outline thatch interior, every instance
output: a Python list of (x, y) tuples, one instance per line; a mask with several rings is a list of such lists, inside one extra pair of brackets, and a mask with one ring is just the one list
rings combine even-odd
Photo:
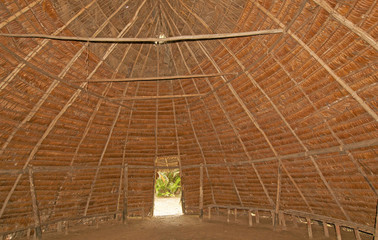
[[(377, 62), (378, 12), (377, 2), (372, 0), (271, 0), (267, 1), (247, 0), (158, 0), (111, 0), (5, 0), (0, 2), (0, 168), (0, 234), (35, 227), (35, 202), (42, 226), (70, 219), (123, 213), (126, 195), (128, 215), (149, 216), (153, 211), (154, 178), (156, 159), (177, 159), (172, 166), (179, 166), (182, 174), (185, 213), (198, 214), (200, 205), (200, 166), (203, 165), (203, 206), (218, 205), (284, 211), (342, 221), (347, 225), (372, 233), (375, 229), (378, 180), (377, 150), (378, 140)], [(5, 34), (36, 34), (96, 38), (156, 38), (162, 33), (167, 37), (191, 35), (246, 32), (283, 28), (283, 33), (216, 40), (184, 41), (160, 44), (138, 43), (100, 43), (3, 36)], [(226, 74), (221, 76), (152, 81), (115, 82), (110, 79), (118, 79), (202, 75), (206, 74)], [(128, 169), (128, 190), (124, 193), (125, 165)], [(91, 83), (95, 78), (106, 81)]]

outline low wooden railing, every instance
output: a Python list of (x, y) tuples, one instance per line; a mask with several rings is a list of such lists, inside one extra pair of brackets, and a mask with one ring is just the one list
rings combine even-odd
[[(286, 224), (285, 215), (289, 215), (292, 217), (294, 225), (297, 226), (297, 219), (302, 218), (306, 219), (307, 226), (309, 238), (311, 239), (313, 238), (311, 220), (322, 222), (325, 237), (329, 238), (328, 224), (334, 225), (336, 234), (337, 240), (342, 240), (341, 236), (340, 227), (345, 227), (354, 230), (354, 233), (357, 240), (361, 240), (360, 232), (362, 232), (373, 235), (377, 239), (377, 234), (374, 227), (369, 226), (353, 222), (315, 214), (300, 211), (292, 210), (281, 210), (279, 214), (279, 222), (276, 224), (286, 228)], [(254, 213), (256, 223), (260, 222), (260, 216), (259, 212), (269, 212), (272, 217), (272, 224), (275, 225), (274, 218), (275, 210), (271, 209), (248, 207), (237, 206), (227, 205), (219, 205), (211, 204), (207, 205), (208, 211), (208, 219), (211, 219), (211, 211), (213, 208), (218, 209), (222, 208), (227, 210), (227, 222), (230, 222), (230, 214), (233, 209), (236, 222), (237, 217), (237, 211), (239, 210), (248, 211), (248, 215), (249, 225), (251, 228), (253, 225), (253, 217), (252, 213)]]

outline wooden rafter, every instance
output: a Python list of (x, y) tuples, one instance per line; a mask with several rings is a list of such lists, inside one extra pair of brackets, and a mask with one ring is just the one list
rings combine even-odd
[(365, 41), (371, 45), (375, 50), (378, 50), (378, 44), (376, 40), (370, 35), (365, 31), (346, 18), (340, 14), (329, 5), (326, 1), (322, 0), (313, 0), (314, 2), (320, 6), (325, 10), (335, 19), (341, 24), (348, 28), (353, 32), (363, 39)]
[(35, 6), (43, 1), (44, 0), (35, 0), (25, 7), (17, 12), (13, 14), (5, 20), (0, 23), (0, 29), (1, 29), (14, 20), (25, 13), (30, 10)]
[[(306, 152), (308, 149), (303, 142), (294, 131), (277, 107), (274, 103), (261, 87), (253, 78), (250, 73), (246, 72), (246, 74), (253, 84), (255, 86), (259, 89), (270, 103), (285, 124), (290, 130), (290, 131), (295, 137), (300, 144)], [(334, 200), (346, 218), (349, 220), (351, 219), (342, 206), (333, 190), (324, 176), (315, 160), (311, 155), (309, 157), (324, 184), (332, 196)], [(245, 111), (257, 128), (258, 128), (265, 138), (275, 155), (278, 159), (280, 161), (279, 157), (273, 146), (265, 133), (258, 124), (256, 120), (253, 116), (240, 98), (237, 93), (233, 88), (232, 85), (228, 84), (229, 88)], [(220, 42), (221, 45), (227, 50), (242, 69), (244, 72), (246, 69), (240, 61), (224, 43)], [(220, 69), (210, 55), (210, 54), (206, 53), (206, 49), (202, 46), (204, 52), (212, 62), (217, 71), (220, 71)], [(210, 29), (202, 19), (197, 15), (195, 13), (191, 12), (209, 31)], [(274, 16), (266, 10), (265, 9), (265, 13), (270, 16)], [(285, 27), (281, 22), (280, 27)], [(183, 2), (182, 4), (188, 9), (186, 5)], [(285, 30), (288, 32), (291, 30), (287, 29)], [(223, 78), (225, 82), (228, 80)], [(201, 45), (201, 43), (198, 44)]]
[(232, 33), (209, 34), (195, 35), (184, 35), (172, 37), (160, 38), (123, 38), (119, 37), (115, 38), (104, 38), (100, 37), (94, 38), (71, 36), (61, 36), (41, 34), (10, 34), (0, 33), (0, 37), (26, 38), (42, 39), (46, 39), (64, 41), (74, 41), (96, 43), (135, 43), (139, 44), (142, 43), (157, 44), (170, 43), (186, 41), (193, 41), (214, 40), (234, 38), (247, 37), (263, 35), (283, 33), (283, 29), (273, 29), (269, 30), (264, 30), (248, 32)]
[[(322, 67), (339, 83), (339, 85), (343, 87), (359, 104), (375, 121), (378, 121), (378, 116), (372, 108), (368, 105), (365, 102), (349, 85), (334, 72), (328, 64), (323, 60), (304, 42), (296, 35), (290, 30), (287, 30), (286, 33), (288, 34), (304, 48)], [(264, 8), (261, 4), (254, 0), (254, 4), (265, 14), (267, 15), (275, 22), (281, 27), (285, 28), (285, 25), (271, 13)]]
[[(49, 125), (42, 136), (33, 148), (26, 161), (23, 167), (23, 170), (27, 168), (30, 162), (34, 157), (45, 138), (47, 137), (56, 124), (60, 118), (73, 103), (74, 103), (81, 92), (87, 84), (86, 83), (82, 83), (77, 91), (73, 94), (69, 100)], [(20, 180), (22, 175), (20, 174), (17, 178), (10, 191), (5, 199), (0, 212), (0, 219), (9, 201), (9, 200)], [(105, 55), (92, 72), (87, 78), (91, 78), (94, 74), (100, 65), (103, 63), (107, 56), (109, 56), (110, 52), (114, 50), (116, 44), (112, 44), (109, 48)], [(122, 3), (118, 9), (111, 15), (105, 21), (102, 26), (101, 25), (95, 34), (99, 34), (105, 27), (112, 17), (114, 17), (119, 11), (127, 2)], [(141, 8), (144, 4), (146, 0), (140, 6), (135, 14), (133, 19), (123, 30), (120, 34), (121, 36), (126, 33), (130, 26), (135, 22), (139, 12)], [(72, 66), (73, 62), (79, 57), (81, 53), (75, 56), (66, 66), (61, 73), (62, 76), (67, 72), (69, 68), (68, 66)], [(78, 51), (84, 52), (85, 46)], [(53, 89), (46, 95), (49, 96)], [(57, 85), (54, 80), (53, 85)]]
[[(39, 109), (42, 104), (46, 101), (47, 97), (51, 91), (55, 88), (58, 82), (54, 82), (49, 88), (43, 96), (38, 102), (38, 103), (34, 105), (32, 109), (29, 113), (17, 126), (8, 137), (4, 144), (2, 146), (0, 150), (0, 155), (2, 155), (4, 151), (13, 138), (16, 133), (22, 126), (32, 118)], [(0, 91), (4, 89), (17, 75), (26, 65), (24, 62), (21, 62), (4, 80), (0, 82)], [(96, 1), (94, 0), (85, 7), (83, 8), (76, 14), (63, 26), (54, 32), (54, 34), (57, 34), (64, 30), (68, 25), (78, 17)], [(36, 54), (42, 50), (44, 46), (46, 46), (49, 41), (44, 41), (25, 57), (23, 61), (30, 61)]]
[(148, 77), (131, 78), (113, 79), (95, 79), (79, 81), (74, 80), (71, 82), (87, 82), (92, 83), (121, 82), (127, 82), (148, 81), (152, 81), (173, 80), (189, 79), (194, 78), (206, 78), (222, 76), (227, 75), (237, 75), (237, 73), (217, 73), (215, 74), (200, 74), (186, 75), (168, 76)]
[[(84, 212), (84, 216), (86, 216), (88, 211), (90, 201), (94, 190), (94, 186), (95, 186), (102, 162), (108, 146), (112, 135), (116, 124), (119, 118), (122, 108), (118, 106), (118, 109), (113, 121), (113, 123), (111, 127), (104, 147), (102, 153), (98, 162), (96, 171), (91, 185), (89, 194), (87, 200), (86, 206)], [(124, 89), (122, 95), (125, 96), (127, 92), (129, 85), (130, 84), (127, 84)], [(139, 34), (142, 32), (143, 26), (146, 22), (145, 20), (144, 23), (140, 29), (139, 30), (137, 34)], [(137, 12), (141, 11), (140, 10), (143, 6), (146, 1), (147, 0), (145, 0), (143, 4), (138, 8)], [(138, 58), (141, 51), (141, 48), (138, 54)], [(122, 61), (119, 66), (120, 69), (122, 63)], [(150, 15), (152, 12), (151, 10)], [(134, 69), (133, 67), (132, 72)], [(112, 75), (115, 76), (115, 75), (116, 74)], [(128, 53), (124, 54), (125, 55)]]
[[(25, 57), (23, 62), (20, 62), (16, 68), (2, 81), (0, 83), (0, 91), (2, 91), (17, 75), (26, 65), (24, 61), (27, 62), (31, 60), (35, 56), (51, 41), (47, 39), (45, 39), (36, 47)], [(68, 20), (66, 24), (56, 30), (52, 35), (55, 35), (59, 34), (64, 30), (76, 19), (83, 13), (91, 7), (95, 1), (96, 0), (94, 0), (91, 2), (83, 8), (69, 20)]]
[[(215, 92), (214, 96), (216, 99), (220, 107), (228, 121), (232, 128), (235, 134), (243, 148), (244, 151), (249, 160), (253, 160), (252, 159), (248, 152), (244, 143), (241, 139), (240, 136), (237, 131), (235, 126), (230, 118), (217, 94)], [(269, 194), (254, 164), (255, 163), (251, 163), (253, 168), (266, 195), (268, 200), (273, 207), (274, 203), (269, 195)], [(196, 56), (187, 43), (184, 43), (190, 53), (196, 61), (198, 65), (199, 67), (200, 65), (196, 57)], [(207, 78), (206, 81), (210, 88), (213, 90), (213, 87)], [(180, 17), (176, 11), (171, 7), (172, 10)], [(175, 30), (179, 33), (181, 33), (180, 32), (176, 26)], [(167, 3), (169, 5), (170, 5), (168, 1)], [(185, 22), (183, 19), (181, 20)]]
[[(226, 155), (225, 156), (225, 151), (222, 144), (221, 143), (219, 135), (212, 118), (211, 117), (209, 113), (209, 111), (206, 105), (202, 99), (202, 103), (205, 109), (206, 114), (208, 118), (209, 119), (216, 136), (218, 143), (222, 149), (223, 157), (224, 162), (226, 163), (226, 167), (227, 169), (233, 184), (234, 189), (239, 201), (241, 206), (244, 206), (243, 202), (241, 198), (237, 187), (234, 178), (231, 173), (230, 168), (227, 164)], [(176, 44), (177, 47), (180, 53), (181, 58), (183, 61), (186, 69), (189, 74), (191, 71), (185, 60), (183, 53), (179, 44)], [(171, 32), (174, 32), (173, 28), (168, 20), (166, 15), (164, 11), (163, 14), (167, 22), (168, 27), (169, 27)], [(200, 92), (195, 81), (192, 78), (192, 82), (195, 88), (198, 93)], [(178, 73), (178, 70), (175, 62), (173, 58), (173, 64), (175, 68), (176, 73)], [(169, 45), (171, 53), (172, 51), (172, 46), (170, 45)], [(174, 27), (177, 29), (177, 26)]]

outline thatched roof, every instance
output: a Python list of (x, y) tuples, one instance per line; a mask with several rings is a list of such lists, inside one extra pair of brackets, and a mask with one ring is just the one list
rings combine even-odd
[[(34, 226), (33, 202), (37, 202), (41, 224), (53, 223), (65, 219), (122, 212), (124, 165), (128, 166), (128, 208), (138, 214), (151, 215), (153, 206), (153, 184), (156, 159), (177, 159), (183, 177), (185, 207), (188, 212), (199, 211), (199, 164), (204, 164), (204, 205), (214, 204), (269, 209), (290, 210), (337, 219), (374, 228), (378, 182), (377, 153), (378, 135), (377, 66), (378, 8), (375, 0), (297, 0), (275, 1), (240, 0), (225, 1), (113, 0), (30, 0), (26, 1), (7, 0), (0, 2), (0, 165), (0, 233)], [(238, 33), (277, 29), (280, 33), (234, 38), (153, 43), (158, 38), (218, 34)], [(64, 36), (82, 38), (84, 41), (52, 40)], [(140, 42), (116, 42), (123, 38), (138, 38)], [(32, 38), (9, 36), (3, 34), (25, 34)], [(88, 39), (105, 38), (103, 42), (92, 42)], [(147, 38), (153, 38), (152, 44), (141, 42)], [(111, 43), (105, 42), (106, 38), (117, 39)]]

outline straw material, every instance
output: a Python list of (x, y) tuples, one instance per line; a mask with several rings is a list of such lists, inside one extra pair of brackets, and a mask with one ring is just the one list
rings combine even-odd
[[(303, 217), (319, 216), (355, 226), (374, 227), (378, 184), (377, 151), (378, 140), (377, 61), (377, 6), (374, 0), (337, 1), (315, 0), (258, 1), (254, 0), (217, 1), (83, 0), (38, 0), (22, 1), (4, 0), (0, 5), (0, 34), (32, 34), (90, 39), (99, 38), (118, 38), (155, 39), (160, 36), (171, 37), (237, 33), (277, 29), (283, 29), (283, 33), (236, 38), (166, 43), (119, 43), (62, 41), (36, 38), (0, 37), (0, 234), (57, 223), (64, 220), (124, 213), (130, 216), (152, 216), (155, 167), (179, 167), (182, 178), (185, 213), (197, 213), (208, 205), (237, 206), (244, 208), (306, 213)], [(173, 79), (172, 76), (208, 76), (213, 77)], [(118, 82), (111, 79), (144, 79), (155, 80)], [(200, 174), (203, 182), (200, 201)], [(108, 81), (91, 83), (95, 78)]]

